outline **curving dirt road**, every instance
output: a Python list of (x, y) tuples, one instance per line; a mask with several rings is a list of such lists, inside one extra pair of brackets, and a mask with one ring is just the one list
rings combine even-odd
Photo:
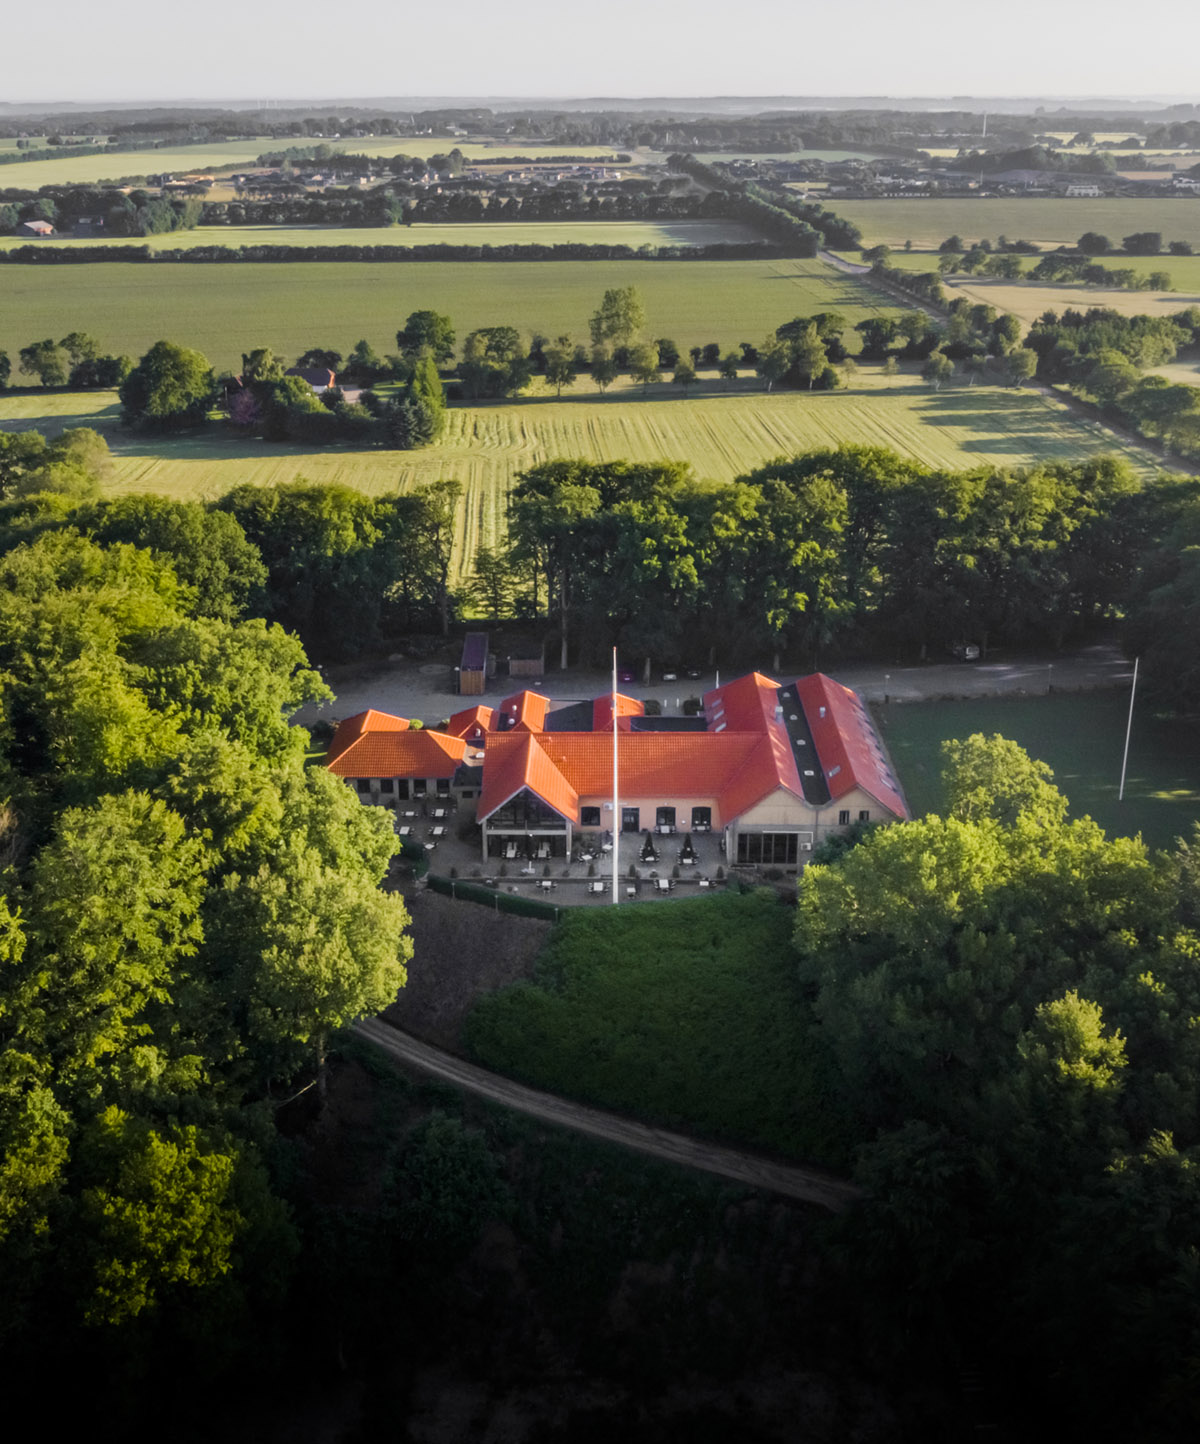
[(697, 1141), (693, 1138), (646, 1125), (519, 1084), (431, 1046), (374, 1018), (357, 1024), (353, 1031), (402, 1063), (531, 1116), (679, 1164), (824, 1207), (838, 1213), (861, 1196), (861, 1191), (847, 1181), (814, 1169), (778, 1163), (756, 1155)]

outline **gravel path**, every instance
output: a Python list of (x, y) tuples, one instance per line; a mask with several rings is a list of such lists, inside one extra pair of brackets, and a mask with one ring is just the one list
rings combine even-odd
[(649, 1126), (528, 1087), (478, 1067), (397, 1030), (376, 1018), (356, 1024), (354, 1031), (402, 1063), (525, 1114), (688, 1167), (707, 1172), (839, 1212), (862, 1195), (851, 1183), (814, 1169), (782, 1164), (750, 1153), (707, 1144), (690, 1137)]

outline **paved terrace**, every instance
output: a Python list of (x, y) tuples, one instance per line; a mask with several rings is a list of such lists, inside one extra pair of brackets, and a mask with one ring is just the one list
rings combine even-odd
[[(459, 880), (490, 884), (509, 893), (537, 897), (563, 905), (611, 905), (613, 853), (610, 834), (602, 834), (606, 842), (595, 852), (590, 844), (577, 842), (572, 859), (538, 857), (536, 844), (525, 854), (510, 860), (482, 859), (479, 833), (472, 806), (433, 799), (398, 803), (395, 825), (401, 836), (421, 843), (429, 850), (430, 871), (448, 878), (453, 870)], [(717, 869), (728, 871), (719, 835), (677, 831), (671, 834), (622, 833), (618, 846), (619, 896), (621, 902), (705, 895), (706, 891), (722, 886)], [(695, 862), (683, 861), (685, 841), (689, 839)], [(655, 856), (644, 855), (648, 838)]]

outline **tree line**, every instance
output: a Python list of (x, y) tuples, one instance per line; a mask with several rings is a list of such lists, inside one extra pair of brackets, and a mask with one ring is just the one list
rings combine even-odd
[(279, 1102), (322, 1081), (329, 1038), (342, 1024), (386, 1006), (403, 983), (410, 950), (403, 902), (378, 888), (396, 844), (390, 826), (323, 769), (305, 767), (306, 734), (286, 721), (301, 703), (331, 696), (293, 635), (246, 612), (251, 588), (266, 569), (231, 512), (132, 498), (83, 513), (54, 492), (2, 503), (6, 541), (0, 561), (0, 662), (5, 680), (0, 827), (0, 1272), (7, 1304), (0, 1330), (9, 1370), (41, 1377), (52, 1355), (121, 1397), (150, 1358), (196, 1349), (214, 1361), (219, 1337), (245, 1350), (289, 1288), (301, 1234), (284, 1197), (287, 1173), (273, 1119)]

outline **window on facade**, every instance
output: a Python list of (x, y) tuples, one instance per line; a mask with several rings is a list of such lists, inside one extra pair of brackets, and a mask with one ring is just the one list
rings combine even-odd
[(711, 828), (711, 807), (693, 807), (691, 811), (691, 825), (693, 829), (700, 828)]
[(601, 826), (601, 807), (582, 807), (580, 811), (581, 827), (589, 828)]
[(408, 779), (397, 779), (397, 797), (406, 801), (409, 797), (409, 783)]
[(660, 827), (665, 826), (674, 827), (676, 819), (676, 808), (669, 806), (661, 806), (656, 809), (656, 826)]
[(413, 779), (412, 786), (413, 798), (424, 798), (427, 794), (427, 780), (422, 778)]
[(463, 800), (472, 800), (475, 796), (475, 792), (469, 789), (461, 791), (461, 796)]
[(870, 821), (870, 814), (869, 810), (859, 810), (858, 819), (861, 822), (866, 822)]
[(436, 780), (436, 794), (440, 797), (448, 797), (450, 793), (450, 780), (447, 778), (440, 778)]
[(849, 825), (850, 821), (850, 814), (849, 810), (843, 810), (839, 812), (839, 817), (838, 819), (839, 825)]
[(738, 834), (737, 851), (737, 860), (739, 864), (795, 865), (798, 857), (798, 837), (796, 833), (742, 832)]
[(636, 808), (622, 808), (622, 818), (621, 827), (623, 832), (636, 832), (640, 830), (640, 809)]
[(356, 784), (358, 793), (368, 793), (370, 790), (370, 779), (366, 778), (358, 778)]
[(395, 784), (394, 779), (388, 778), (380, 779), (380, 789), (381, 793), (389, 794), (393, 794), (395, 790)]

